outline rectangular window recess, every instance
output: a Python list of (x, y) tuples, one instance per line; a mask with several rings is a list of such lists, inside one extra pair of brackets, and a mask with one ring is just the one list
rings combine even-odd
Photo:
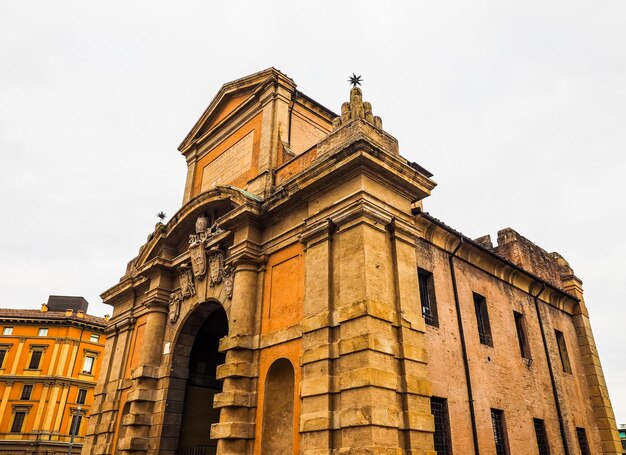
[(566, 373), (572, 373), (572, 370), (567, 348), (564, 335), (561, 331), (555, 330), (555, 334), (556, 338), (563, 370)]
[(487, 345), (493, 347), (493, 343), (486, 300), (483, 296), (474, 293), (473, 296), (476, 315), (478, 328), (479, 339), (481, 344)]
[(514, 320), (520, 349), (520, 353), (523, 358), (527, 359), (531, 359), (530, 350), (526, 329), (525, 316), (521, 313), (514, 311)]
[(450, 431), (450, 424), (447, 399), (435, 397), (431, 397), (431, 412), (434, 418), (435, 429), (434, 436), (434, 448), (438, 455), (452, 455), (452, 449)]
[(436, 301), (433, 276), (431, 273), (421, 269), (418, 269), (418, 279), (421, 307), (423, 316), (426, 324), (437, 327), (439, 326), (437, 305)]
[(548, 438), (544, 421), (541, 419), (533, 419), (534, 428), (538, 447), (539, 455), (550, 455), (550, 451)]
[(496, 455), (509, 455), (508, 442), (506, 433), (506, 429), (504, 417), (504, 411), (495, 409), (491, 409), (492, 425), (493, 432), (496, 451)]

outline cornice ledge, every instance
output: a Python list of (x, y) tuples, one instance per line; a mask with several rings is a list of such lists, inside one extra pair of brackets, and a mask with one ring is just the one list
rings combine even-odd
[(395, 217), (390, 213), (369, 201), (361, 199), (354, 202), (336, 213), (329, 216), (330, 219), (335, 226), (340, 227), (359, 217), (364, 217), (386, 227)]
[(127, 278), (107, 290), (100, 295), (104, 303), (114, 306), (116, 304), (112, 300), (118, 301), (125, 298), (133, 295), (136, 288), (147, 281), (149, 281), (147, 277), (140, 275), (135, 275)]
[(328, 239), (335, 230), (336, 226), (330, 218), (325, 218), (327, 219), (318, 220), (305, 227), (303, 231), (299, 234), (298, 239), (300, 243), (307, 244), (317, 243)]
[(248, 224), (260, 224), (262, 217), (262, 211), (260, 202), (256, 201), (248, 200), (221, 217), (218, 221), (219, 226), (225, 230), (236, 231), (240, 226)]
[(361, 137), (344, 147), (319, 157), (303, 170), (281, 184), (263, 203), (264, 212), (268, 212), (286, 203), (296, 194), (312, 188), (318, 190), (320, 181), (325, 180), (334, 174), (340, 172), (344, 175), (359, 167), (363, 168), (362, 172), (373, 172), (393, 189), (403, 195), (416, 201), (428, 196), (435, 187), (435, 182), (409, 165), (404, 158), (383, 151), (365, 137)]

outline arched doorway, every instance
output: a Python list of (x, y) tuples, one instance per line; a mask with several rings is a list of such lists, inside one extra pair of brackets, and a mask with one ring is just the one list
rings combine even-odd
[(228, 334), (228, 322), (226, 314), (223, 308), (219, 306), (212, 311), (203, 322), (198, 320), (198, 315), (192, 315), (186, 325), (201, 324), (195, 336), (188, 359), (188, 370), (179, 437), (178, 455), (214, 455), (216, 451), (217, 441), (210, 439), (210, 425), (219, 421), (219, 409), (213, 409), (213, 403), (214, 395), (222, 391), (222, 382), (216, 379), (216, 367), (224, 363), (225, 355), (218, 350), (220, 339)]
[(268, 370), (265, 383), (261, 450), (262, 454), (292, 454), (294, 445), (294, 391), (295, 373), (291, 362), (284, 357), (275, 361)]

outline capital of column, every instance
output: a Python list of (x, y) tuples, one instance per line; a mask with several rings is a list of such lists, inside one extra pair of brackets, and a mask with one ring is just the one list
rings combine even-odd
[(145, 307), (151, 312), (161, 312), (167, 314), (169, 310), (169, 303), (171, 291), (167, 291), (161, 288), (157, 288), (147, 292), (148, 298), (144, 304)]
[(226, 261), (234, 269), (235, 273), (246, 270), (251, 271), (258, 271), (260, 267), (266, 263), (268, 259), (268, 255), (261, 254), (259, 245), (257, 243), (250, 241), (245, 241), (238, 245), (231, 248), (230, 255)]

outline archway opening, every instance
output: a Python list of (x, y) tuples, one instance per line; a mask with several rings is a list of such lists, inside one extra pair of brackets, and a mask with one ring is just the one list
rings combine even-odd
[(292, 454), (294, 445), (294, 390), (295, 374), (293, 366), (289, 360), (282, 358), (275, 361), (270, 367), (267, 373), (265, 384), (262, 431), (262, 454)]
[(218, 350), (220, 339), (228, 334), (228, 323), (226, 314), (221, 306), (208, 316), (197, 332), (189, 355), (188, 370), (179, 438), (179, 445), (178, 454), (183, 455), (212, 455), (216, 453), (217, 441), (210, 438), (210, 425), (219, 421), (219, 409), (213, 409), (214, 395), (222, 391), (222, 381), (216, 380), (216, 368), (225, 362), (225, 355)]

